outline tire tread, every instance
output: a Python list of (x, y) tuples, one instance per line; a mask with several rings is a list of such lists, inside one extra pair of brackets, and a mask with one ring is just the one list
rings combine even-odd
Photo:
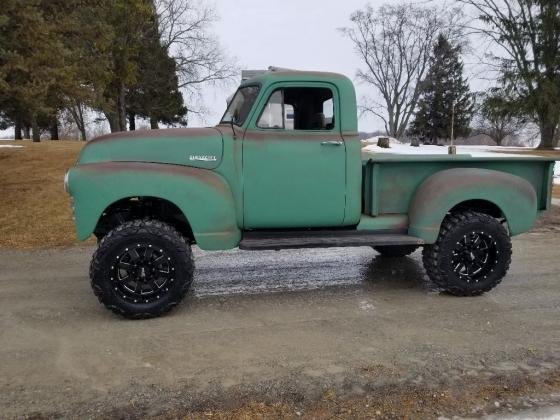
[[(109, 232), (100, 241), (97, 248), (92, 257), (89, 271), (90, 283), (94, 293), (100, 302), (108, 309), (120, 316), (131, 319), (143, 319), (161, 316), (169, 312), (180, 303), (187, 293), (191, 285), (194, 271), (194, 262), (190, 246), (179, 232), (169, 224), (152, 219), (138, 219), (121, 224)], [(187, 278), (182, 282), (181, 287), (173, 300), (163, 306), (154, 308), (144, 312), (132, 312), (116, 305), (110, 297), (106, 296), (100, 283), (102, 281), (97, 273), (101, 273), (103, 266), (102, 262), (111, 245), (125, 239), (132, 234), (143, 234), (141, 233), (155, 234), (167, 241), (180, 252), (184, 254), (187, 261)]]
[(429, 246), (425, 246), (422, 253), (424, 267), (431, 281), (440, 288), (451, 294), (458, 296), (474, 296), (482, 294), (496, 287), (502, 280), (509, 268), (511, 261), (511, 254), (512, 250), (510, 237), (505, 229), (499, 229), (497, 234), (506, 246), (506, 257), (502, 264), (501, 269), (503, 275), (497, 276), (493, 282), (475, 289), (468, 290), (451, 284), (447, 281), (447, 272), (438, 263), (440, 256), (443, 251), (442, 244), (446, 237), (454, 230), (477, 222), (482, 224), (497, 223), (496, 219), (486, 214), (468, 210), (450, 214), (443, 221), (439, 235), (435, 243)]

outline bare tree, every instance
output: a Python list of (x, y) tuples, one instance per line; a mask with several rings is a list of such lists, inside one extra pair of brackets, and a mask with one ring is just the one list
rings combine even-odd
[(368, 98), (361, 109), (382, 119), (388, 135), (402, 139), (411, 116), (415, 110), (420, 92), (420, 83), (426, 73), (433, 45), (438, 35), (442, 33), (452, 40), (457, 38), (455, 22), (462, 14), (435, 8), (420, 7), (404, 3), (396, 5), (383, 5), (378, 10), (368, 6), (351, 14), (352, 25), (341, 30), (351, 40), (365, 67), (358, 70), (357, 79), (370, 85), (381, 95), (382, 103)]
[(69, 102), (67, 110), (70, 115), (80, 134), (80, 140), (85, 141), (87, 140), (86, 125), (84, 116), (85, 112), (85, 108), (84, 103), (77, 99), (72, 99), (67, 102)]
[(560, 120), (560, 56), (558, 52), (560, 48), (560, 3), (556, 0), (457, 0), (458, 2), (471, 6), (478, 17), (478, 25), (472, 29), (486, 37), (502, 49), (504, 55), (492, 57), (500, 63), (503, 79), (516, 89), (518, 98), (524, 102), (529, 109), (540, 129), (541, 135), (540, 148), (553, 148), (557, 143), (556, 131)]
[[(157, 16), (161, 42), (176, 63), (179, 80), (179, 87), (192, 97), (198, 95), (200, 87), (205, 84), (228, 82), (238, 75), (237, 68), (230, 58), (228, 58), (211, 32), (211, 26), (216, 19), (214, 11), (202, 2), (197, 0), (154, 0)], [(198, 112), (190, 108), (189, 112)]]

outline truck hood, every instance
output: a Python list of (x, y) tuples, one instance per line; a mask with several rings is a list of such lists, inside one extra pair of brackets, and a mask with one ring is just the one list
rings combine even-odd
[(217, 168), (222, 160), (223, 142), (221, 132), (214, 128), (177, 128), (173, 129), (149, 130), (116, 133), (102, 136), (88, 142), (81, 152), (77, 164), (108, 162), (147, 162), (176, 164), (209, 169)]

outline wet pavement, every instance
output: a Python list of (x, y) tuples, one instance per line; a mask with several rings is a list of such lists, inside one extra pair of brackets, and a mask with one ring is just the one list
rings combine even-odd
[(153, 415), (172, 409), (188, 409), (255, 399), (313, 401), (331, 389), (339, 395), (360, 395), (390, 384), (395, 387), (439, 387), (465, 383), (492, 383), (494, 377), (543, 378), (560, 369), (560, 238), (557, 231), (544, 229), (514, 238), (514, 256), (510, 272), (498, 289), (476, 298), (458, 298), (441, 294), (429, 283), (421, 264), (420, 251), (401, 259), (384, 259), (368, 247), (249, 252), (237, 250), (211, 253), (195, 250), (197, 268), (193, 288), (182, 305), (168, 316), (152, 320), (128, 321), (118, 318), (99, 304), (89, 288), (87, 270), (93, 248), (31, 251), (0, 251), (0, 412), (7, 417), (32, 414), (74, 416), (110, 415), (110, 409), (128, 407), (130, 413)]
[(415, 252), (410, 258), (404, 258), (396, 263), (394, 259), (384, 258), (368, 247), (270, 251), (245, 251), (237, 250), (221, 252), (205, 252), (195, 248), (196, 271), (193, 292), (196, 297), (227, 295), (231, 296), (241, 294), (245, 295), (286, 291), (301, 291), (346, 286), (372, 287), (383, 284), (388, 286), (398, 278), (399, 288), (407, 284), (411, 287), (434, 291), (423, 270), (420, 251)]

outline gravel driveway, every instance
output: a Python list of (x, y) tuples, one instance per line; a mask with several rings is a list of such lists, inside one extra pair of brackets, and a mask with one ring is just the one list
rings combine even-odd
[(560, 239), (557, 228), (542, 229), (514, 238), (514, 256), (510, 273), (496, 290), (477, 298), (457, 298), (440, 294), (427, 282), (418, 251), (408, 258), (394, 260), (382, 258), (369, 248), (251, 252), (235, 251), (207, 253), (195, 249), (197, 266), (194, 288), (180, 307), (165, 318), (140, 321), (124, 321), (103, 308), (90, 291), (87, 274), (92, 248), (33, 251), (0, 251), (0, 416), (57, 415), (73, 417), (113, 415), (120, 412), (135, 415), (162, 415), (238, 405), (248, 401), (283, 402), (303, 407), (331, 392), (341, 398), (357, 398), (391, 385), (397, 393), (409, 388), (422, 389), (494, 383), (494, 378), (547, 378), (560, 368)]

